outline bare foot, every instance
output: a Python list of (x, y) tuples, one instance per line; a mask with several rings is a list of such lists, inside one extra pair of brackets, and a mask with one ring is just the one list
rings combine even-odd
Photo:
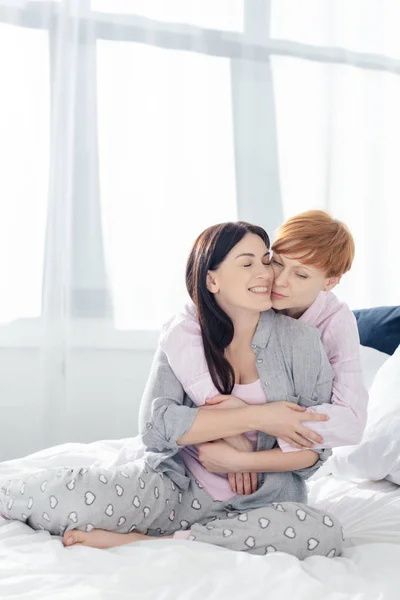
[(124, 534), (112, 532), (100, 529), (94, 529), (93, 531), (87, 532), (79, 530), (71, 530), (65, 533), (63, 540), (64, 546), (79, 545), (103, 549), (129, 544), (133, 542), (149, 539), (155, 539), (140, 533), (128, 533)]

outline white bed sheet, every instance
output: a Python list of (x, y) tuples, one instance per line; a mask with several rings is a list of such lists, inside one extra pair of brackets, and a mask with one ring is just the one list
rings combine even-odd
[[(27, 599), (123, 600), (133, 598), (148, 600), (222, 600), (226, 599), (301, 600), (398, 600), (400, 585), (400, 488), (388, 482), (352, 482), (340, 480), (333, 476), (322, 475), (310, 482), (310, 503), (325, 507), (339, 515), (345, 527), (350, 546), (346, 548), (342, 557), (331, 559), (315, 557), (301, 561), (282, 553), (261, 557), (221, 549), (205, 544), (174, 540), (142, 542), (106, 551), (79, 547), (64, 548), (59, 538), (53, 538), (45, 532), (34, 532), (24, 524), (0, 519), (0, 598)], [(96, 463), (113, 464), (126, 462), (140, 451), (137, 439), (86, 444), (66, 444), (0, 465), (0, 481), (30, 470), (65, 465), (87, 466)]]

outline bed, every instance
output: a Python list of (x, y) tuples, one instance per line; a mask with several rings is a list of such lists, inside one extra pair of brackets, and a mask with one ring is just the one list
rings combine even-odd
[[(133, 598), (173, 600), (266, 598), (270, 600), (294, 597), (299, 600), (322, 599), (397, 599), (400, 582), (400, 488), (389, 482), (345, 481), (326, 473), (321, 472), (309, 482), (310, 501), (340, 515), (347, 535), (346, 547), (342, 557), (333, 559), (314, 557), (301, 562), (293, 557), (283, 554), (261, 557), (238, 553), (208, 545), (175, 540), (163, 540), (137, 543), (105, 551), (80, 547), (64, 548), (60, 539), (43, 531), (35, 532), (24, 524), (0, 519), (0, 598), (36, 599), (123, 599)], [(105, 441), (88, 444), (67, 444), (48, 449), (1, 465), (1, 480), (15, 476), (20, 472), (67, 464), (87, 466), (97, 463), (110, 465), (125, 462), (140, 452), (139, 440), (135, 438), (116, 441)]]
[[(209, 545), (180, 540), (162, 540), (135, 543), (107, 551), (75, 546), (65, 549), (60, 539), (43, 531), (35, 532), (26, 525), (0, 518), (0, 598), (27, 599), (121, 600), (134, 598), (146, 600), (221, 600), (252, 599), (285, 600), (291, 598), (298, 600), (398, 600), (400, 587), (400, 486), (387, 481), (345, 480), (333, 474), (328, 463), (308, 482), (310, 504), (321, 506), (340, 516), (347, 537), (343, 556), (332, 559), (317, 556), (301, 561), (282, 552), (262, 557), (226, 550)], [(80, 466), (121, 464), (141, 454), (139, 438), (116, 440), (87, 444), (66, 444), (47, 449), (29, 456), (0, 464), (0, 483), (21, 473), (56, 466)], [(362, 357), (366, 381), (371, 382), (374, 374), (387, 358), (386, 354), (365, 349)]]

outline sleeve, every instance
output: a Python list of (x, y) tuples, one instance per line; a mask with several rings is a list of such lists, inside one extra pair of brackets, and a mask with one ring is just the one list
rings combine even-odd
[[(333, 372), (327, 356), (319, 336), (318, 336), (316, 348), (316, 354), (319, 354), (318, 359), (319, 365), (318, 374), (315, 385), (310, 398), (300, 395), (296, 399), (297, 403), (302, 406), (319, 405), (318, 408), (326, 408), (331, 401)], [(329, 448), (314, 447), (311, 449), (319, 455), (317, 462), (312, 466), (296, 470), (292, 471), (303, 479), (308, 479), (320, 468), (327, 459), (331, 456), (332, 452)], [(312, 354), (312, 347), (310, 346), (309, 350)]]
[[(307, 408), (307, 412), (316, 412), (322, 414), (327, 414), (330, 418), (325, 422), (305, 422), (304, 425), (322, 436), (324, 447), (334, 447), (358, 444), (361, 440), (365, 427), (367, 418), (368, 394), (363, 383), (360, 356), (360, 348), (358, 332), (355, 317), (346, 306), (346, 313), (335, 323), (331, 327), (331, 333), (325, 343), (333, 370), (334, 374), (330, 403)], [(279, 447), (285, 452), (299, 450), (278, 439)], [(316, 444), (313, 449), (322, 447)]]
[(190, 430), (197, 415), (199, 408), (183, 405), (184, 395), (183, 387), (172, 370), (165, 354), (159, 345), (156, 352), (142, 399), (139, 412), (139, 431), (144, 445), (149, 449), (160, 452), (167, 452), (170, 456), (183, 448), (177, 445), (177, 439)]
[(204, 405), (206, 399), (220, 394), (213, 382), (209, 372), (207, 362), (205, 357), (201, 333), (196, 311), (194, 306), (190, 309), (186, 308), (184, 315), (173, 320), (169, 327), (161, 336), (160, 344), (174, 373), (182, 385), (186, 393), (197, 406)]
[(313, 465), (305, 468), (292, 471), (296, 474), (301, 478), (305, 480), (309, 479), (323, 464), (332, 454), (332, 449), (315, 449), (311, 449), (319, 455), (317, 462)]

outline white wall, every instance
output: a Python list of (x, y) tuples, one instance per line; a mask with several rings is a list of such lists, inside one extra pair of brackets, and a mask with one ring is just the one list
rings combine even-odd
[(149, 371), (154, 351), (150, 349), (142, 350), (76, 350), (70, 355), (66, 368), (66, 398), (60, 411), (60, 402), (52, 404), (51, 399), (43, 390), (41, 372), (41, 353), (34, 349), (7, 349), (0, 349), (0, 461), (17, 458), (47, 447), (66, 442), (90, 442), (102, 439), (113, 439), (134, 436), (138, 433), (137, 423), (139, 404)]

